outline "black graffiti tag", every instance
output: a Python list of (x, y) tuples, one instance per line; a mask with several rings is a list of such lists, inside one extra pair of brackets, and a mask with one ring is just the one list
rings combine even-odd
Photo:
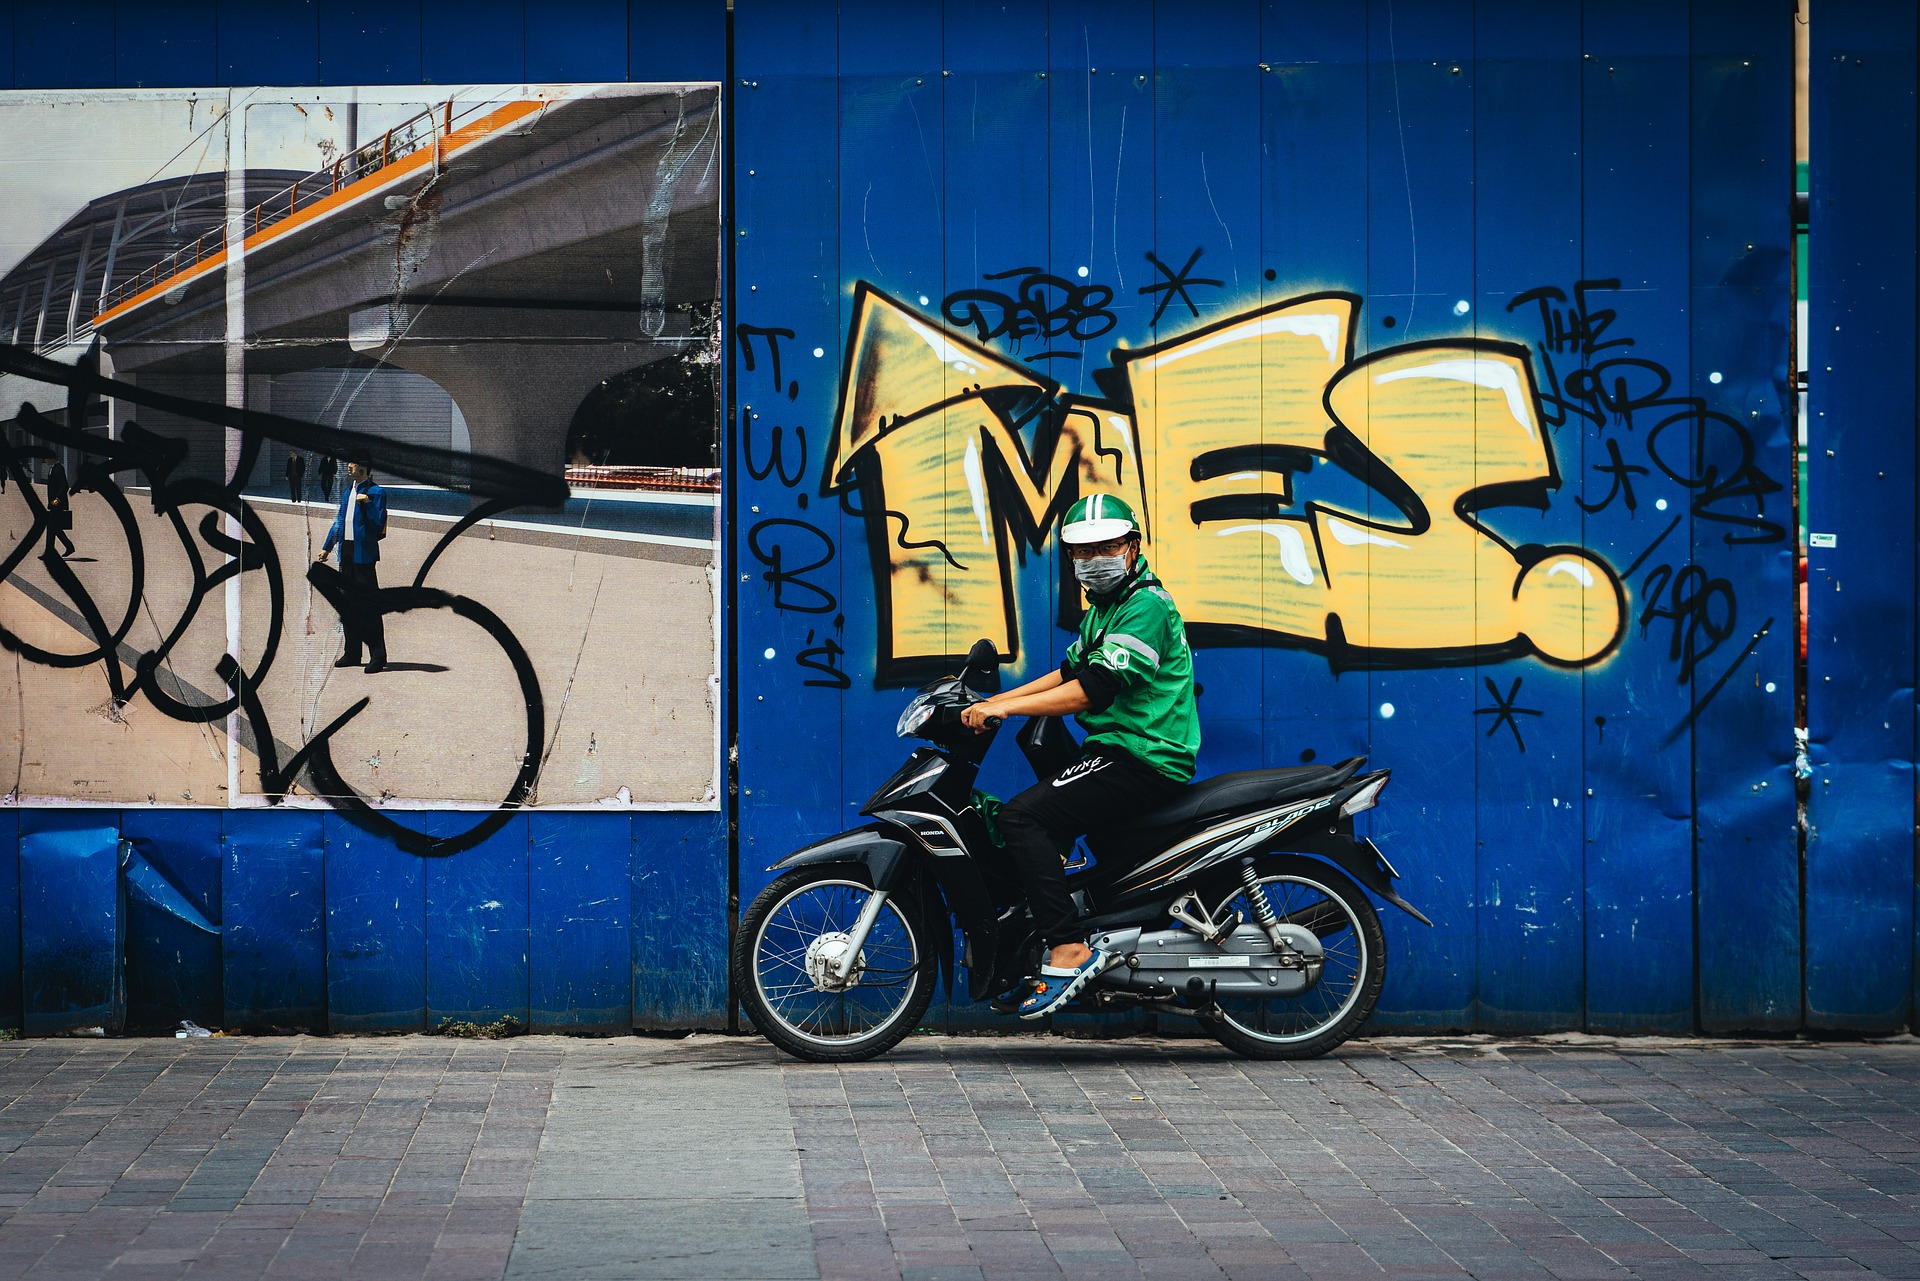
[[(970, 289), (953, 292), (943, 299), (942, 314), (949, 324), (972, 329), (981, 343), (1004, 337), (1019, 351), (1026, 339), (1088, 341), (1110, 332), (1118, 322), (1110, 307), (1114, 295), (1110, 285), (1081, 283), (1034, 266), (1024, 266), (983, 275), (985, 281), (1014, 280), (1013, 292), (989, 289)], [(1029, 360), (1082, 358), (1076, 351), (1048, 347), (1024, 357)]]
[[(1704, 398), (1674, 394), (1674, 375), (1655, 359), (1621, 354), (1593, 359), (1602, 352), (1633, 347), (1635, 338), (1613, 334), (1618, 318), (1615, 310), (1596, 306), (1591, 295), (1620, 289), (1617, 278), (1576, 281), (1570, 293), (1552, 285), (1527, 290), (1510, 301), (1507, 311), (1537, 308), (1542, 334), (1535, 344), (1543, 419), (1556, 430), (1570, 420), (1639, 434), (1648, 460), (1666, 476), (1690, 492), (1690, 512), (1696, 518), (1732, 527), (1722, 536), (1727, 545), (1780, 542), (1786, 537), (1783, 524), (1767, 515), (1765, 499), (1783, 489), (1760, 464), (1751, 432), (1737, 418), (1709, 407)], [(1585, 511), (1599, 512), (1621, 497), (1630, 512), (1636, 509), (1631, 476), (1648, 474), (1644, 468), (1625, 460), (1615, 439), (1608, 436), (1608, 460), (1593, 469), (1610, 480), (1608, 495), (1597, 504), (1579, 503)], [(1570, 357), (1579, 363), (1562, 375), (1561, 362)]]
[[(55, 456), (51, 448), (0, 441), (0, 468), (14, 481), (29, 516), (27, 535), (0, 564), (0, 581), (8, 580), (35, 546), (45, 541), (41, 561), (91, 643), (82, 653), (50, 653), (0, 625), (0, 645), (29, 662), (53, 668), (102, 664), (114, 707), (141, 696), (172, 720), (211, 723), (237, 711), (259, 761), (262, 792), (269, 804), (279, 804), (303, 774), (311, 790), (350, 821), (417, 855), (445, 856), (470, 848), (504, 825), (533, 791), (544, 745), (545, 713), (538, 679), (526, 650), (501, 619), (479, 602), (424, 586), (425, 576), (453, 540), (482, 517), (520, 505), (558, 506), (568, 496), (565, 480), (494, 458), (429, 447), (158, 392), (102, 377), (96, 348), (73, 367), (0, 343), (0, 371), (69, 390), (65, 425), (27, 408), (14, 421), (28, 435), (83, 459), (72, 492), (95, 494), (104, 502), (125, 545), (125, 604), (115, 598), (113, 620), (53, 546), (53, 525), (25, 464)], [(361, 698), (295, 751), (282, 748), (256, 690), (273, 665), (280, 644), (286, 585), (277, 552), (263, 518), (241, 492), (266, 439), (327, 456), (364, 456), (383, 470), (485, 499), (437, 540), (411, 585), (373, 593), (349, 585), (339, 572), (323, 565), (309, 569), (309, 582), (343, 617), (364, 624), (374, 616), (425, 609), (446, 610), (476, 626), (503, 652), (516, 673), (525, 717), (525, 746), (518, 775), (493, 809), (463, 831), (435, 838), (383, 814), (341, 778), (330, 756), (330, 739), (348, 724), (379, 706)], [(266, 591), (268, 626), (251, 671), (224, 652), (213, 667), (225, 698), (203, 695), (174, 671), (174, 657), (214, 591), (248, 575), (259, 575)], [(81, 430), (94, 403), (104, 397), (237, 431), (242, 445), (233, 479), (225, 483), (173, 476), (187, 456), (186, 443), (127, 422), (116, 441)], [(164, 518), (188, 565), (189, 582), (169, 611), (146, 593), (146, 552), (132, 507), (117, 478), (129, 472), (145, 479), (154, 513)], [(162, 638), (150, 651), (136, 652), (124, 644), (139, 611), (151, 616)]]

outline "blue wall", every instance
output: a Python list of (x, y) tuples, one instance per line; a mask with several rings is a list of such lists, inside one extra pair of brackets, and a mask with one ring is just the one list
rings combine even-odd
[[(727, 78), (732, 140), (729, 695), (739, 754), (736, 873), (724, 815), (525, 814), (471, 852), (423, 861), (315, 811), (0, 811), (0, 927), (0, 1015), (36, 1031), (100, 1023), (400, 1029), (510, 1014), (540, 1029), (722, 1023), (730, 875), (750, 897), (785, 850), (842, 825), (899, 754), (888, 540), (872, 536), (871, 487), (828, 476), (861, 287), (1049, 382), (1056, 403), (1140, 413), (1092, 375), (1111, 358), (1312, 293), (1352, 295), (1354, 361), (1427, 341), (1522, 353), (1558, 484), (1478, 516), (1505, 544), (1573, 547), (1621, 583), (1627, 609), (1618, 645), (1568, 663), (1497, 643), (1357, 655), (1276, 627), (1206, 634), (1198, 651), (1208, 771), (1365, 754), (1396, 775), (1372, 828), (1436, 930), (1388, 914), (1393, 969), (1375, 1026), (1619, 1031), (1885, 1029), (1910, 1022), (1914, 987), (1914, 26), (1910, 4), (1831, 0), (1813, 24), (1812, 528), (1838, 537), (1811, 557), (1808, 711), (1815, 764), (1804, 849), (1795, 807), (1790, 312), (1792, 5), (1712, 0), (1571, 7), (1479, 0), (1354, 4), (740, 0), (729, 26), (723, 5), (426, 0), (421, 4), (12, 4), (0, 26), (0, 74), (18, 88)], [(1052, 544), (1005, 537), (1020, 675), (1057, 662), (1066, 636)], [(1305, 497), (1365, 520), (1395, 519), (1380, 494), (1322, 469), (1296, 479)], [(1388, 623), (1411, 596), (1380, 589), (1365, 608)], [(1010, 751), (988, 778), (1004, 794), (1024, 784)], [(1021, 314), (1021, 282), (1039, 279), (1043, 306)], [(993, 330), (1017, 313), (1054, 333)]]

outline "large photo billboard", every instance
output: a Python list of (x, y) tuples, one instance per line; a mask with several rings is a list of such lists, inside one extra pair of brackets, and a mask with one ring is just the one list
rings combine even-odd
[[(713, 84), (17, 93), (0, 97), (0, 171), (11, 197), (0, 238), (0, 645), (0, 786), (17, 802), (240, 806), (324, 804), (415, 849), (452, 852), (524, 805), (711, 808), (718, 804), (719, 97)], [(475, 811), (452, 822), (407, 814), (418, 809)]]

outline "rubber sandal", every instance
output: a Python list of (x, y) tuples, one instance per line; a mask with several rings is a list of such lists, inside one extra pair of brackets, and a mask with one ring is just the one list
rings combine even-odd
[(1019, 1008), (1019, 1017), (1024, 1020), (1034, 1020), (1044, 1017), (1057, 1008), (1071, 1001), (1093, 979), (1109, 968), (1119, 959), (1117, 955), (1094, 949), (1087, 961), (1074, 968), (1065, 968), (1043, 965), (1030, 993)]

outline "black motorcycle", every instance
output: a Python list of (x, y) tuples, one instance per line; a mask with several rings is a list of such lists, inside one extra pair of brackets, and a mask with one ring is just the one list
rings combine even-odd
[[(1088, 986), (1068, 1010), (1104, 1013), (1140, 1007), (1190, 1016), (1222, 1043), (1249, 1058), (1286, 1059), (1321, 1056), (1355, 1034), (1374, 1008), (1386, 976), (1384, 933), (1365, 889), (1431, 925), (1393, 889), (1396, 872), (1369, 840), (1354, 836), (1352, 816), (1376, 805), (1390, 771), (1362, 772), (1358, 757), (1337, 764), (1228, 773), (1191, 784), (1178, 798), (1114, 830), (1089, 833), (1068, 881), (1093, 946), (1125, 957)], [(780, 1048), (804, 1060), (859, 1061), (889, 1050), (919, 1023), (940, 979), (953, 986), (953, 920), (961, 929), (968, 996), (1010, 1014), (1040, 960), (1040, 940), (1011, 866), (988, 819), (991, 801), (974, 789), (978, 769), (1000, 727), (977, 734), (961, 725), (960, 713), (997, 674), (993, 646), (981, 641), (961, 674), (929, 684), (909, 703), (897, 726), (900, 736), (927, 739), (861, 809), (874, 822), (801, 849), (769, 869), (784, 871), (745, 912), (733, 947), (735, 988), (755, 1026)], [(1017, 740), (1040, 778), (1078, 760), (1079, 748), (1059, 718), (1032, 718)]]

